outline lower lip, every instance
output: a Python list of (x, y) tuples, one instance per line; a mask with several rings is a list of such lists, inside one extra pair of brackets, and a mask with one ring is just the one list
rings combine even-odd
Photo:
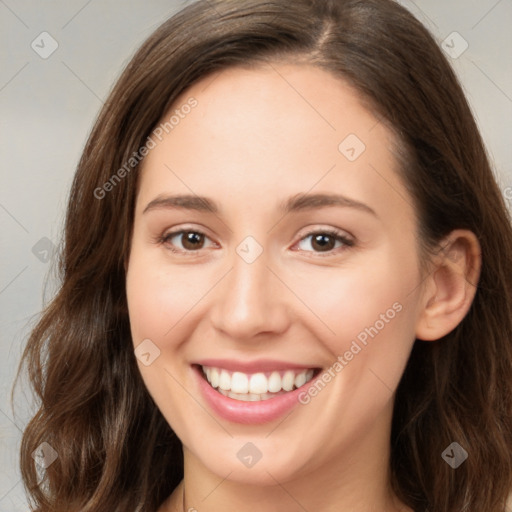
[(298, 398), (299, 394), (305, 391), (313, 382), (315, 377), (299, 388), (281, 395), (266, 400), (256, 401), (246, 401), (236, 400), (223, 395), (214, 389), (203, 376), (201, 368), (196, 366), (192, 366), (198, 378), (201, 391), (205, 399), (213, 411), (221, 417), (232, 422), (246, 424), (259, 424), (269, 422), (279, 418), (299, 404)]

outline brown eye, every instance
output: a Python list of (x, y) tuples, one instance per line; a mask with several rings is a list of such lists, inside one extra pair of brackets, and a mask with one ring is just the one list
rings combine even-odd
[(334, 248), (336, 241), (331, 235), (319, 234), (315, 234), (312, 239), (312, 247), (318, 247), (320, 252), (332, 250)]
[[(340, 232), (331, 230), (320, 231), (312, 232), (303, 237), (299, 243), (299, 247), (302, 250), (306, 252), (327, 253), (328, 256), (335, 249), (350, 247), (354, 246), (354, 241), (350, 239)], [(313, 249), (313, 251), (308, 250), (301, 246), (307, 239), (311, 239), (310, 244)], [(335, 246), (338, 242), (339, 246)]]
[(185, 232), (181, 235), (183, 236), (182, 240), (183, 248), (191, 250), (200, 249), (204, 243), (204, 235), (198, 233), (192, 232)]
[[(173, 252), (179, 252), (183, 253), (190, 252), (194, 252), (204, 248), (205, 239), (208, 238), (205, 234), (198, 231), (186, 230), (181, 230), (166, 234), (161, 239), (162, 243), (168, 245)], [(176, 248), (177, 241), (181, 242), (181, 248), (179, 243)]]

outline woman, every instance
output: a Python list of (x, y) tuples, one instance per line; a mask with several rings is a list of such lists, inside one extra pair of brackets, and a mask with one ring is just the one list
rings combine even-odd
[[(505, 204), (495, 183), (480, 135), (457, 79), (433, 38), (408, 11), (389, 0), (211, 1), (195, 2), (164, 23), (142, 46), (117, 82), (92, 131), (78, 167), (69, 200), (61, 263), (62, 286), (31, 336), (23, 357), (42, 406), (24, 433), (21, 452), (22, 476), (37, 510), (97, 511), (252, 510), (504, 512), (512, 486), (512, 274), (512, 231)], [(38, 452), (45, 463), (33, 464)], [(41, 466), (46, 480), (37, 482)]]

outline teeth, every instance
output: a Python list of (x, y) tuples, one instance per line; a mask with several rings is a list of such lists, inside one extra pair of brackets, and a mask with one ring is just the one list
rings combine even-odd
[(268, 391), (271, 392), (277, 392), (281, 390), (282, 381), (279, 373), (275, 371), (273, 372), (272, 372), (268, 380)]
[(250, 376), (249, 387), (251, 393), (260, 394), (268, 392), (268, 382), (266, 376), (262, 373), (257, 373)]
[(210, 371), (210, 375), (207, 374), (207, 378), (210, 383), (212, 387), (217, 388), (219, 385), (219, 371), (215, 368), (208, 368)]
[(285, 391), (290, 391), (293, 389), (294, 385), (295, 375), (293, 371), (287, 371), (284, 375), (283, 379), (282, 380), (282, 386)]
[[(232, 392), (241, 394), (245, 394), (249, 392), (249, 381), (247, 375), (243, 373), (239, 372), (234, 372), (231, 378), (231, 386), (230, 388)], [(252, 386), (251, 391), (252, 393)]]
[(219, 379), (219, 383), (218, 385), (220, 389), (228, 391), (231, 389), (231, 378), (228, 372), (224, 370), (223, 369), (220, 373)]
[(295, 377), (294, 384), (297, 389), (306, 383), (306, 375), (305, 373), (301, 373)]
[(254, 401), (265, 400), (300, 387), (311, 380), (314, 373), (314, 369), (302, 370), (287, 370), (283, 372), (274, 371), (266, 374), (262, 372), (251, 374), (246, 374), (242, 372), (230, 372), (223, 369), (212, 367), (202, 367), (204, 373), (208, 382), (222, 394), (231, 398), (244, 401)]

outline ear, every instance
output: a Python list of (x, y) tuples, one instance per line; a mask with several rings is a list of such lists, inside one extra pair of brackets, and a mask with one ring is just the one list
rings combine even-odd
[(440, 250), (433, 258), (433, 267), (424, 283), (421, 307), (416, 326), (416, 338), (427, 341), (437, 340), (452, 331), (463, 319), (469, 310), (475, 295), (481, 268), (481, 248), (476, 236), (471, 230), (453, 230), (440, 244)]

